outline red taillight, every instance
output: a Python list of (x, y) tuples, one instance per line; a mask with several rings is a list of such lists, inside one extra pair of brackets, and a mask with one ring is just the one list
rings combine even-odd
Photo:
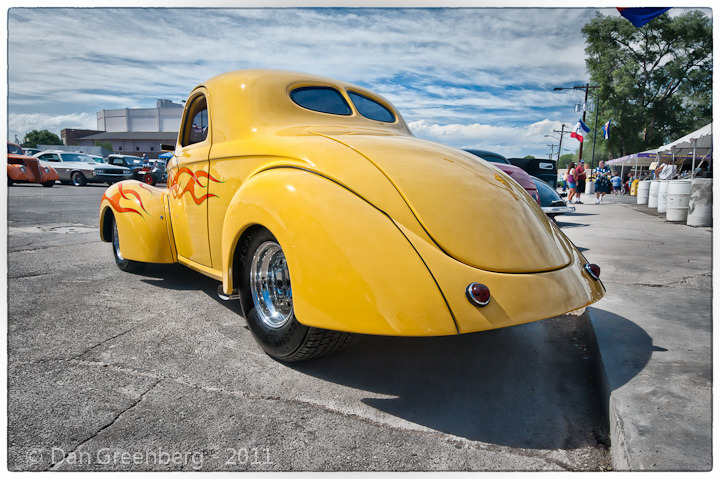
[(470, 283), (466, 289), (466, 295), (469, 301), (473, 304), (477, 306), (485, 306), (489, 303), (490, 299), (490, 291), (488, 287), (482, 284), (476, 283)]
[(598, 265), (594, 264), (587, 263), (585, 266), (586, 271), (590, 274), (593, 279), (598, 280), (600, 279), (600, 275), (601, 271), (600, 267)]

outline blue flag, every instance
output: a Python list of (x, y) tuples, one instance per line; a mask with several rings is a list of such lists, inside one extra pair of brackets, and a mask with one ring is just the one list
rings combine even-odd
[(611, 120), (608, 120), (603, 126), (602, 128), (603, 134), (604, 139), (609, 139), (609, 132)]
[(662, 8), (654, 7), (641, 7), (635, 8), (617, 7), (617, 9), (621, 15), (631, 22), (634, 26), (639, 28), (671, 8), (671, 7)]

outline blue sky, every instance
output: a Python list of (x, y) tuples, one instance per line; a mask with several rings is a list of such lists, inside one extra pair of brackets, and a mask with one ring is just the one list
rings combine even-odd
[[(274, 68), (319, 74), (365, 86), (385, 96), (397, 106), (417, 136), (458, 147), (489, 149), (508, 156), (548, 156), (553, 133), (562, 123), (573, 126), (580, 116), (573, 107), (582, 100), (582, 92), (556, 91), (552, 88), (585, 84), (589, 79), (585, 68), (582, 26), (594, 16), (596, 8), (252, 8), (218, 9), (170, 8), (10, 8), (7, 20), (8, 60), (8, 138), (21, 137), (31, 129), (47, 129), (58, 134), (62, 128), (96, 128), (96, 113), (102, 109), (154, 107), (157, 99), (181, 100), (198, 83), (217, 74), (243, 68)], [(562, 147), (576, 149), (578, 143), (567, 136)], [(598, 10), (605, 15), (618, 15), (614, 7)]]

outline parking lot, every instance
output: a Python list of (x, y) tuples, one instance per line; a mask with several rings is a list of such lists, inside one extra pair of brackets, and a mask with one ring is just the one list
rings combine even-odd
[(8, 189), (8, 467), (12, 470), (246, 470), (258, 471), (425, 470), (600, 470), (608, 465), (607, 428), (595, 384), (585, 316), (565, 316), (515, 327), (455, 337), (427, 338), (364, 337), (340, 354), (290, 365), (272, 360), (256, 345), (235, 303), (216, 298), (217, 282), (178, 265), (150, 265), (138, 274), (122, 273), (114, 264), (110, 245), (99, 241), (97, 215), (104, 186), (58, 186), (20, 185)]

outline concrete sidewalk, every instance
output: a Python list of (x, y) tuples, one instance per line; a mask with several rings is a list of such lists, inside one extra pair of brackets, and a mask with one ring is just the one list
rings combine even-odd
[(615, 470), (688, 471), (706, 471), (712, 468), (712, 228), (695, 228), (667, 221), (655, 211), (635, 204), (635, 198), (606, 196), (605, 204), (595, 205), (593, 198), (583, 194), (584, 205), (576, 205), (576, 214), (557, 217), (561, 228), (591, 262), (600, 265), (602, 279), (607, 289), (607, 297), (586, 310), (597, 342), (601, 379), (604, 383), (610, 424), (612, 464)]

